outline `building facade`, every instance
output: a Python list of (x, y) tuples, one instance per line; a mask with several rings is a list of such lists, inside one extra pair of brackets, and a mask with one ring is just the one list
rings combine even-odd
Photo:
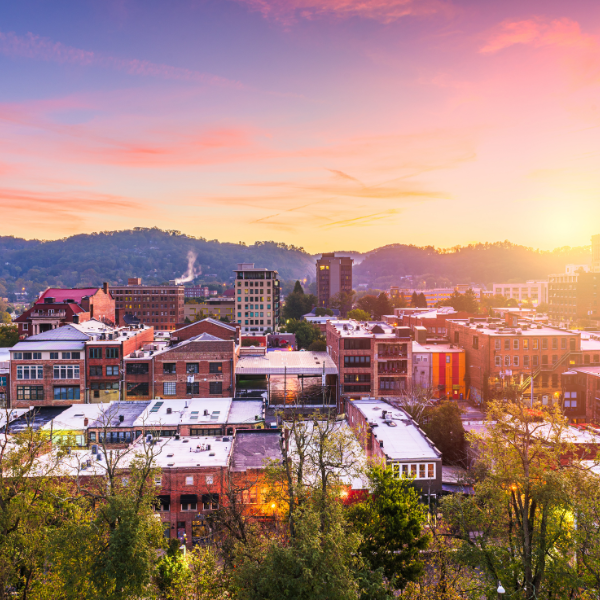
[(412, 349), (410, 329), (392, 326), (386, 323), (378, 322), (363, 323), (351, 320), (327, 321), (326, 335), (327, 351), (338, 369), (341, 405), (344, 399), (353, 399), (365, 397), (391, 397), (400, 395), (407, 387), (412, 373)]
[(464, 350), (452, 344), (419, 343), (413, 340), (412, 345), (413, 371), (413, 383), (421, 388), (430, 389), (434, 399), (449, 398), (455, 400), (463, 400), (466, 396), (466, 388), (465, 384), (466, 374), (466, 356)]
[(193, 304), (189, 303), (184, 305), (184, 317), (193, 322), (202, 315), (205, 317), (212, 317), (216, 319), (226, 318), (230, 322), (236, 321), (235, 314), (235, 298), (215, 297), (217, 298), (208, 298), (202, 302)]
[(539, 281), (531, 280), (524, 283), (497, 283), (493, 284), (493, 296), (499, 295), (510, 299), (514, 299), (520, 302), (528, 301), (535, 305), (542, 303), (548, 303), (549, 299), (548, 294), (549, 281)]
[(182, 323), (185, 319), (184, 314), (184, 287), (179, 285), (166, 285), (148, 286), (142, 285), (142, 278), (129, 278), (127, 286), (115, 286), (112, 292), (116, 305), (116, 318), (119, 326), (129, 325), (127, 317), (131, 317), (138, 320), (142, 324), (153, 327), (157, 330), (175, 330), (178, 323)]
[(280, 313), (280, 284), (277, 271), (260, 268), (255, 268), (254, 263), (240, 263), (235, 271), (235, 320), (240, 326), (242, 333), (262, 333), (266, 331), (276, 331), (279, 325)]
[(596, 321), (600, 320), (598, 288), (600, 281), (600, 273), (594, 273), (582, 268), (575, 269), (568, 269), (564, 274), (549, 275), (549, 306), (548, 315), (552, 323), (559, 324), (564, 323), (569, 324), (582, 319)]
[(317, 298), (319, 307), (329, 307), (330, 298), (341, 292), (348, 293), (352, 291), (352, 273), (353, 259), (348, 257), (336, 257), (334, 253), (324, 253), (317, 261), (316, 266)]

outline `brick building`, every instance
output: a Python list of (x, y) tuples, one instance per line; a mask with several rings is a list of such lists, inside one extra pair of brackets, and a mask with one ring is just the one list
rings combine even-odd
[(355, 433), (368, 458), (380, 461), (393, 470), (396, 477), (415, 477), (415, 487), (425, 495), (429, 494), (436, 495), (442, 492), (442, 457), (439, 451), (405, 411), (392, 406), (384, 401), (373, 399), (350, 400), (346, 406), (348, 422)]
[(571, 323), (581, 319), (585, 320), (590, 319), (596, 322), (600, 321), (600, 312), (598, 304), (598, 284), (600, 280), (600, 273), (589, 272), (589, 267), (580, 265), (569, 265), (563, 274), (549, 275), (548, 293), (549, 305), (548, 315), (552, 323)]
[(561, 373), (575, 365), (581, 353), (581, 333), (520, 321), (517, 314), (507, 313), (507, 322), (489, 318), (447, 321), (450, 341), (466, 351), (466, 374), (467, 395), (476, 402), (494, 397), (530, 395), (532, 377), (534, 384), (533, 395), (536, 400), (548, 405), (561, 397)]
[(548, 302), (548, 281), (542, 280), (540, 281), (530, 280), (523, 283), (494, 283), (492, 287), (493, 295), (498, 295), (503, 296), (508, 299), (513, 299), (521, 302), (528, 301), (535, 305)]
[(352, 273), (353, 259), (348, 257), (336, 257), (334, 253), (324, 253), (316, 262), (317, 299), (319, 307), (329, 307), (330, 298), (341, 292), (348, 293), (352, 291)]
[(188, 325), (184, 325), (176, 330), (171, 335), (172, 342), (180, 342), (205, 333), (212, 335), (221, 339), (232, 340), (238, 345), (241, 344), (241, 339), (240, 326), (236, 323), (226, 323), (218, 321), (209, 317)]
[(215, 319), (227, 318), (229, 322), (235, 322), (235, 297), (216, 297), (214, 298), (208, 298), (199, 303), (189, 303), (184, 305), (184, 318), (194, 321), (198, 316), (202, 315), (217, 318)]
[(235, 380), (235, 366), (238, 355), (239, 347), (234, 340), (219, 338), (208, 333), (202, 333), (165, 349), (157, 351), (138, 351), (124, 358), (125, 372), (125, 400), (137, 400), (159, 398), (224, 397), (234, 396)]
[(121, 398), (120, 384), (123, 379), (123, 357), (143, 348), (154, 341), (154, 327), (125, 327), (109, 332), (102, 333), (86, 342), (86, 364), (87, 384), (90, 402), (103, 402), (116, 401)]
[(338, 370), (340, 384), (340, 396), (353, 399), (368, 396), (398, 396), (407, 387), (412, 371), (412, 349), (410, 328), (394, 327), (384, 322), (359, 322), (352, 320), (339, 320), (327, 322), (326, 336), (327, 350)]
[(279, 325), (280, 313), (280, 284), (277, 271), (260, 268), (255, 268), (254, 263), (240, 263), (235, 271), (235, 318), (243, 333), (263, 333), (268, 330), (276, 331)]
[[(122, 368), (123, 349), (138, 347), (153, 336), (153, 328), (114, 329), (94, 319), (80, 324), (70, 324), (25, 338), (10, 349), (11, 360), (10, 365), (10, 401), (12, 407), (46, 406), (62, 406), (87, 402), (101, 402), (104, 396), (101, 391), (118, 392), (119, 373)], [(94, 387), (92, 393), (88, 395), (93, 381)], [(111, 348), (107, 357), (106, 348)], [(90, 352), (88, 346), (95, 349)], [(110, 364), (110, 375), (107, 369)]]
[(104, 283), (102, 288), (77, 288), (71, 289), (49, 288), (43, 292), (33, 306), (20, 315), (14, 322), (18, 325), (19, 335), (21, 339), (60, 327), (69, 323), (81, 323), (93, 319), (114, 327), (115, 319), (115, 302), (109, 290), (108, 283)]
[[(451, 307), (442, 307), (437, 309), (415, 312), (406, 312), (399, 315), (399, 323), (401, 326), (413, 328), (418, 326), (426, 328), (429, 337), (447, 337), (447, 330), (446, 321), (449, 319), (467, 319), (476, 315), (462, 311), (456, 311)], [(398, 311), (403, 311), (406, 309), (398, 309)]]
[(164, 285), (148, 286), (142, 285), (142, 278), (129, 278), (127, 286), (117, 286), (111, 291), (116, 303), (116, 319), (119, 326), (127, 325), (127, 316), (137, 319), (143, 324), (153, 327), (157, 330), (175, 330), (178, 323), (184, 322), (184, 287), (179, 285)]

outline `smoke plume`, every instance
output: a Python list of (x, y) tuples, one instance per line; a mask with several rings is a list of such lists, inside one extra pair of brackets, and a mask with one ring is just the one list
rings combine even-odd
[(197, 257), (197, 255), (190, 250), (187, 255), (188, 265), (186, 272), (179, 278), (175, 278), (175, 284), (178, 285), (193, 281), (195, 278), (201, 274), (201, 267), (195, 268), (194, 267)]

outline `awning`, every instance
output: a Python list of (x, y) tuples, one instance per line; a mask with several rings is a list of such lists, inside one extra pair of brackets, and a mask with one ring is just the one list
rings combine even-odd
[(185, 494), (180, 496), (180, 500), (181, 504), (192, 504), (197, 503), (197, 498), (198, 498), (196, 494)]
[(158, 495), (157, 500), (157, 505), (159, 505), (162, 511), (167, 510), (170, 508), (170, 495)]

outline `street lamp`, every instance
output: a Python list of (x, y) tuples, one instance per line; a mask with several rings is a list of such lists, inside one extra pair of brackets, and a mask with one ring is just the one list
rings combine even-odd
[(499, 600), (502, 600), (502, 596), (505, 594), (505, 590), (502, 585), (501, 582), (499, 582), (497, 590)]

